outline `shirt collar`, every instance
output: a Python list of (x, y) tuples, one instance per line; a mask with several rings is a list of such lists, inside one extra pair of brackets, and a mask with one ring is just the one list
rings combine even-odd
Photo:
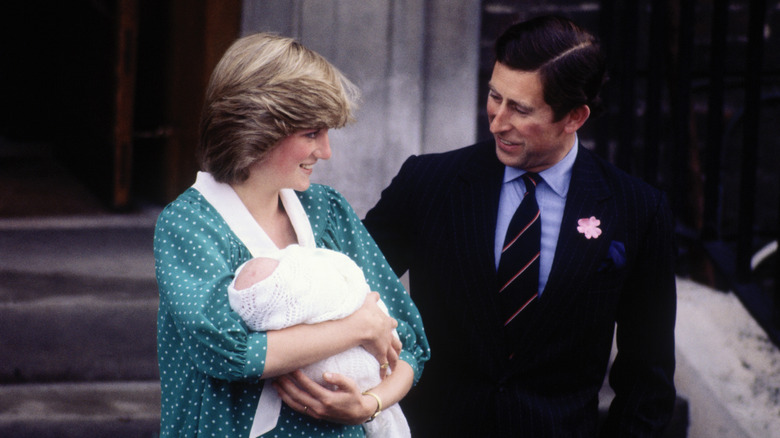
[[(553, 166), (539, 173), (550, 188), (563, 199), (567, 195), (573, 167), (578, 151), (578, 138), (575, 134), (575, 141), (573, 146), (564, 158)], [(504, 176), (504, 183), (513, 181), (527, 172), (524, 170), (506, 166)]]

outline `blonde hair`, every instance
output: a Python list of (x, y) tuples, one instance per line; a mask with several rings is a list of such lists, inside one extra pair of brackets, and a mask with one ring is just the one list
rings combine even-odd
[(261, 33), (239, 39), (228, 49), (212, 73), (206, 94), (201, 120), (201, 136), (199, 150), (201, 169), (212, 174), (217, 181), (228, 183), (239, 183), (248, 179), (250, 166), (263, 158), (281, 140), (297, 131), (305, 129), (339, 128), (354, 120), (353, 113), (359, 98), (359, 90), (341, 72), (320, 55), (292, 39), (271, 34)]

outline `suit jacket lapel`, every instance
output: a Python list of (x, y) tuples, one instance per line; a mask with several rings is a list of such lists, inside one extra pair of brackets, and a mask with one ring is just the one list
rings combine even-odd
[[(573, 171), (555, 254), (546, 292), (558, 293), (569, 285), (573, 279), (586, 275), (594, 263), (596, 267), (608, 249), (614, 233), (614, 209), (611, 202), (611, 191), (602, 175), (595, 159), (588, 150), (580, 149)], [(601, 236), (595, 239), (588, 239), (581, 233), (577, 231), (578, 220), (592, 216), (600, 220)]]
[[(569, 294), (578, 293), (577, 289), (570, 286), (574, 284), (582, 284), (585, 277), (596, 271), (606, 254), (615, 231), (613, 218), (615, 213), (611, 200), (611, 191), (603, 177), (596, 161), (590, 152), (581, 148), (574, 166), (555, 254), (548, 281), (542, 295), (528, 317), (523, 320), (525, 335), (521, 343), (522, 349), (517, 351), (516, 357), (528, 357), (527, 354), (545, 343), (546, 335), (553, 332), (552, 327), (562, 322), (554, 315), (565, 315), (575, 301), (570, 299)], [(602, 235), (595, 239), (588, 239), (577, 231), (578, 219), (591, 217), (592, 215), (601, 221)]]

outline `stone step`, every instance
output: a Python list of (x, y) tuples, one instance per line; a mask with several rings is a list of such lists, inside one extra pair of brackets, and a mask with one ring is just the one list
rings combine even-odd
[(17, 222), (0, 221), (0, 271), (25, 272), (40, 274), (64, 274), (103, 278), (139, 278), (154, 279), (153, 236), (153, 225), (148, 223), (135, 225), (120, 226), (85, 223), (84, 227), (76, 223), (39, 223), (33, 222), (27, 227)]
[(85, 277), (57, 274), (34, 274), (14, 272), (0, 272), (0, 358), (0, 383), (108, 380), (141, 380), (158, 378), (156, 358), (156, 316), (158, 303), (156, 285), (153, 279), (118, 279)]
[(0, 385), (0, 437), (33, 438), (154, 438), (159, 436), (160, 412), (160, 401), (159, 382), (153, 381), (136, 382)]
[(159, 436), (160, 412), (160, 392), (156, 359), (156, 329), (157, 295), (152, 248), (153, 227), (157, 211), (147, 211), (137, 215), (111, 215), (95, 217), (47, 218), (16, 220), (0, 220), (0, 437), (47, 437), (150, 438)]
[(20, 222), (0, 221), (0, 359), (0, 383), (118, 381), (157, 379), (156, 350), (156, 331), (157, 295), (152, 247), (154, 213), (138, 219), (111, 217), (94, 219)]

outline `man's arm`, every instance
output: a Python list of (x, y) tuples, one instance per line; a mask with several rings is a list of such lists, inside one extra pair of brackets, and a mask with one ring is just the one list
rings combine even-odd
[(409, 180), (408, 175), (414, 175), (414, 168), (415, 156), (406, 160), (399, 172), (388, 187), (383, 190), (380, 199), (374, 207), (368, 212), (363, 220), (364, 225), (385, 256), (396, 275), (400, 277), (408, 270), (410, 263), (409, 256), (411, 245), (411, 237), (408, 223), (411, 209), (408, 203), (409, 199)]
[(675, 364), (674, 328), (676, 315), (676, 292), (674, 266), (675, 253), (673, 217), (664, 196), (660, 197), (655, 212), (644, 234), (642, 247), (637, 255), (633, 271), (628, 279), (619, 304), (617, 322), (617, 342), (618, 352), (610, 374), (610, 384), (616, 393), (602, 435), (610, 437), (653, 436), (660, 435), (671, 416), (676, 396), (673, 379)]

